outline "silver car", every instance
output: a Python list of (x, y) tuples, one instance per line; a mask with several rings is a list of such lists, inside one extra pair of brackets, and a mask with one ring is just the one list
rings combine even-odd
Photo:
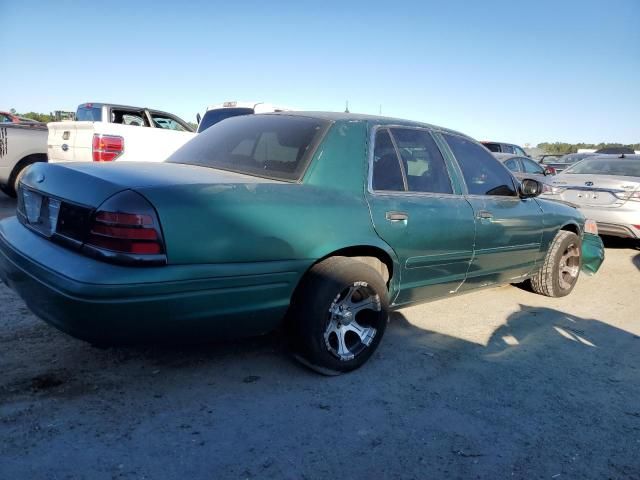
[(532, 178), (544, 184), (550, 185), (550, 181), (547, 176), (553, 174), (542, 165), (527, 157), (505, 153), (493, 153), (494, 157), (504, 164), (519, 180), (526, 178)]
[(610, 155), (598, 156), (585, 158), (553, 178), (551, 182), (552, 189), (543, 194), (544, 198), (560, 200), (573, 204), (579, 208), (586, 217), (596, 220), (599, 234), (640, 239), (640, 155), (614, 156)]

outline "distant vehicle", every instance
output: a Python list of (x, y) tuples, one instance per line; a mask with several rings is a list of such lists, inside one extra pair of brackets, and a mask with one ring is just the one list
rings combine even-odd
[(0, 191), (12, 197), (16, 197), (17, 187), (20, 180), (27, 168), (35, 162), (47, 162), (47, 127), (43, 124), (7, 123), (0, 125)]
[(576, 205), (585, 215), (597, 222), (600, 234), (640, 239), (640, 155), (628, 155), (623, 158), (607, 155), (597, 155), (582, 160), (555, 177), (551, 182), (552, 188), (544, 194), (544, 198), (561, 200)]
[(635, 151), (629, 147), (606, 147), (595, 151), (596, 154), (613, 154), (618, 155), (622, 154), (629, 155), (634, 155)]
[(484, 145), (488, 149), (492, 152), (497, 153), (507, 153), (525, 157), (530, 157), (526, 153), (523, 148), (517, 145), (508, 143), (500, 142), (484, 141), (479, 142)]
[(44, 125), (43, 123), (29, 118), (18, 116), (9, 112), (0, 111), (0, 123), (7, 123), (37, 125)]
[(131, 161), (160, 162), (164, 160), (194, 136), (193, 128), (177, 116), (162, 111), (145, 108), (101, 103), (86, 103), (79, 106), (76, 113), (76, 121), (49, 122), (48, 152), (49, 162), (90, 161), (102, 162), (107, 161)]
[(573, 164), (586, 158), (594, 155), (594, 153), (571, 153), (573, 154), (555, 155), (542, 155), (540, 158), (539, 163), (544, 166), (553, 169), (557, 173), (559, 173), (566, 169)]
[(530, 158), (511, 154), (499, 153), (492, 154), (501, 162), (520, 180), (527, 178), (533, 178), (546, 185), (550, 182), (547, 177), (556, 173), (551, 168), (545, 168), (541, 165)]
[(229, 101), (224, 103), (209, 106), (203, 117), (199, 121), (197, 133), (200, 133), (213, 125), (227, 118), (244, 115), (253, 114), (281, 112), (291, 110), (291, 109), (262, 102), (243, 102)]

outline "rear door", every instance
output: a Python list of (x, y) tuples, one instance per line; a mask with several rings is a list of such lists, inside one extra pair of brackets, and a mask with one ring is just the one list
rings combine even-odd
[(470, 289), (488, 284), (514, 281), (530, 272), (533, 268), (540, 248), (542, 233), (542, 211), (534, 199), (520, 199), (514, 178), (505, 167), (477, 143), (465, 137), (449, 133), (442, 133), (442, 137), (446, 142), (460, 169), (466, 185), (466, 199), (473, 208), (476, 221), (476, 229), (474, 255), (463, 290)]
[(394, 303), (401, 304), (443, 296), (456, 292), (463, 282), (472, 257), (474, 236), (474, 221), (473, 210), (461, 194), (460, 186), (452, 182), (449, 167), (428, 130), (403, 127), (382, 127), (375, 130), (370, 161), (369, 185), (367, 198), (376, 232), (394, 249), (401, 264), (400, 281), (400, 291)]

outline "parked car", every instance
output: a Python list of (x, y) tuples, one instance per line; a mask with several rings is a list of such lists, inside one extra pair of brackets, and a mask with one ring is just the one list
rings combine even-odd
[(38, 125), (38, 124), (43, 125), (42, 123), (32, 119), (26, 117), (22, 117), (11, 113), (11, 112), (0, 111), (0, 123), (28, 124), (31, 125), (33, 124)]
[(516, 155), (524, 157), (528, 157), (530, 155), (527, 155), (523, 148), (517, 145), (508, 143), (501, 142), (485, 141), (480, 141), (484, 146), (492, 152), (497, 153), (507, 153)]
[(530, 158), (511, 154), (497, 153), (492, 154), (501, 162), (520, 180), (527, 178), (533, 178), (544, 184), (549, 184), (548, 176), (555, 175), (555, 171), (549, 168), (545, 168)]
[(177, 116), (164, 112), (145, 108), (99, 103), (86, 103), (80, 105), (76, 112), (76, 121), (49, 122), (48, 151), (49, 161), (53, 163), (74, 161), (89, 162), (130, 161), (161, 162), (192, 138), (195, 134), (192, 127)]
[(198, 119), (198, 126), (197, 133), (200, 133), (215, 124), (227, 118), (244, 115), (253, 114), (281, 112), (291, 110), (291, 109), (262, 102), (246, 102), (228, 101), (220, 104), (209, 106), (202, 119)]
[(29, 166), (35, 162), (47, 162), (47, 129), (45, 125), (13, 123), (0, 124), (0, 190), (7, 195), (15, 197), (20, 178)]
[(359, 367), (372, 355), (384, 335), (390, 309), (497, 284), (530, 281), (534, 291), (552, 297), (566, 296), (574, 288), (581, 268), (596, 271), (604, 256), (595, 225), (573, 207), (536, 198), (542, 187), (536, 180), (525, 179), (520, 184), (483, 146), (461, 133), (416, 122), (352, 114), (292, 112), (234, 117), (212, 126), (153, 169), (139, 163), (85, 164), (37, 164), (22, 179), (16, 217), (0, 221), (0, 277), (19, 293), (36, 315), (69, 334), (95, 343), (214, 338), (265, 333), (282, 324), (299, 359), (322, 373), (345, 372)]
[(540, 164), (548, 168), (555, 170), (556, 173), (559, 173), (566, 169), (573, 164), (586, 158), (595, 155), (592, 153), (571, 153), (573, 154), (555, 155), (542, 155), (540, 158)]
[(543, 195), (547, 198), (557, 199), (577, 205), (583, 213), (597, 222), (600, 234), (640, 239), (640, 155), (627, 155), (622, 158), (609, 155), (597, 155), (582, 160), (555, 177), (552, 182), (552, 189)]

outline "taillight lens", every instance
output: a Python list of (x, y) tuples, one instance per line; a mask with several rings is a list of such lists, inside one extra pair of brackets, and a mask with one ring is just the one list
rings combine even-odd
[(85, 252), (116, 263), (129, 264), (133, 263), (158, 264), (166, 263), (165, 249), (161, 230), (157, 215), (150, 203), (140, 195), (132, 191), (126, 191), (115, 195), (100, 206), (93, 216), (84, 246)]
[(118, 157), (124, 152), (124, 138), (120, 136), (110, 135), (94, 134), (92, 144), (92, 155), (93, 161), (100, 162), (106, 162), (115, 160)]
[(617, 198), (624, 200), (640, 201), (640, 190), (636, 190), (638, 191), (630, 192), (618, 192), (614, 194)]

